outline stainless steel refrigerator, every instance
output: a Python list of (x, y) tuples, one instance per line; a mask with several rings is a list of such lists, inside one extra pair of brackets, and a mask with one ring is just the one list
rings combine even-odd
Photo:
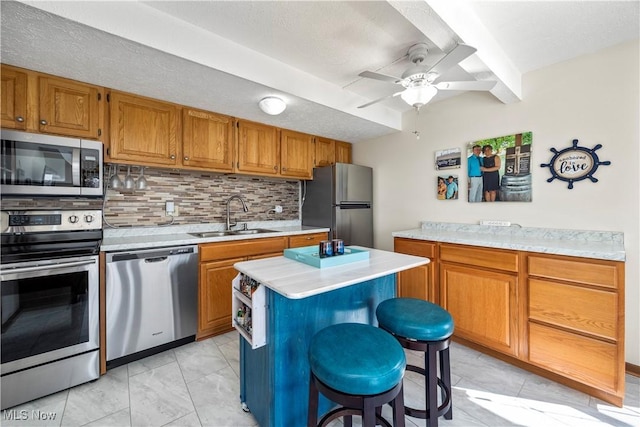
[(302, 225), (331, 228), (330, 237), (342, 239), (346, 245), (358, 245), (368, 247), (373, 247), (372, 186), (372, 169), (368, 167), (350, 164), (338, 163), (334, 165), (314, 169), (313, 180), (306, 182), (306, 191), (302, 208)]

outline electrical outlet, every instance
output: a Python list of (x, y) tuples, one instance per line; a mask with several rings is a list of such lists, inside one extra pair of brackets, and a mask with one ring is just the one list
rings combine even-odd
[(279, 205), (276, 205), (274, 211), (277, 213), (282, 213), (283, 211), (283, 207)]
[(506, 227), (511, 225), (512, 224), (508, 221), (496, 220), (481, 220), (479, 225), (492, 226), (504, 226)]
[(175, 213), (175, 205), (173, 201), (167, 201), (165, 205), (165, 210), (167, 215), (171, 215)]

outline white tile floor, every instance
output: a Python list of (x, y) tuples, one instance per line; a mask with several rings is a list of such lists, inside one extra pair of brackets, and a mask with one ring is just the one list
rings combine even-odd
[[(236, 427), (257, 425), (255, 418), (241, 410), (239, 401), (238, 334), (232, 333), (193, 343), (110, 370), (98, 380), (24, 404), (3, 412), (0, 422), (1, 426), (98, 426), (102, 427), (145, 426), (191, 426)], [(625, 407), (618, 408), (460, 345), (453, 342), (451, 350), (454, 415), (451, 421), (440, 419), (440, 426), (632, 426), (640, 426), (640, 378), (627, 375)], [(408, 373), (405, 383), (405, 397), (407, 404), (421, 405), (415, 399), (422, 399), (423, 387), (413, 373)], [(425, 426), (425, 421), (407, 417), (407, 427)], [(417, 352), (408, 355), (412, 363), (416, 363)], [(387, 405), (384, 413), (391, 412)]]

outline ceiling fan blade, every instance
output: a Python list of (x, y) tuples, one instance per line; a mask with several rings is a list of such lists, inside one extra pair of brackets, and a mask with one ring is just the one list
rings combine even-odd
[(362, 105), (361, 105), (356, 108), (364, 108), (374, 104), (385, 100), (399, 95), (405, 91), (402, 91), (377, 99)]
[(398, 83), (402, 80), (398, 78), (386, 75), (369, 71), (365, 71), (361, 73), (360, 72), (359, 76), (362, 77), (380, 80), (382, 81), (394, 83)]
[(477, 51), (477, 49), (473, 47), (463, 44), (459, 44), (432, 67), (428, 72), (434, 72), (441, 75), (448, 70)]
[(473, 91), (486, 91), (490, 90), (495, 86), (497, 82), (493, 81), (456, 81), (452, 82), (441, 82), (434, 85), (439, 90), (450, 90)]

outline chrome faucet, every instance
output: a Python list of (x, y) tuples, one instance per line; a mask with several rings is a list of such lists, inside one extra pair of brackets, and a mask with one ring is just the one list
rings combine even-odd
[(226, 202), (226, 231), (230, 231), (232, 227), (237, 225), (237, 223), (231, 223), (230, 220), (230, 204), (231, 200), (236, 199), (237, 199), (242, 203), (243, 209), (244, 212), (248, 212), (248, 207), (247, 207), (244, 199), (239, 195), (233, 195), (227, 199)]

